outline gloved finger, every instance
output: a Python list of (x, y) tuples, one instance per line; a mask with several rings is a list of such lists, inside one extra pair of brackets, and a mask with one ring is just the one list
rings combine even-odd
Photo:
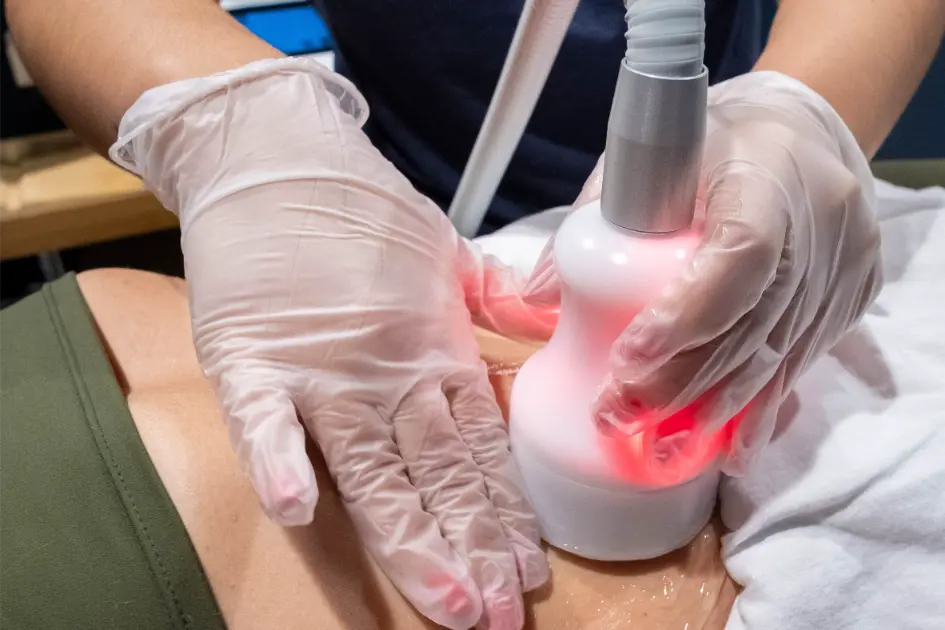
[[(765, 358), (761, 352), (753, 356), (754, 362), (748, 362), (715, 389), (697, 409), (696, 422), (705, 428), (707, 433), (728, 423), (726, 429), (731, 435), (728, 456), (722, 470), (727, 474), (736, 476), (744, 473), (760, 451), (770, 440), (775, 430), (778, 411), (786, 393), (791, 389), (805, 366), (819, 354), (818, 348), (823, 347), (824, 331), (811, 322), (785, 316), (772, 333), (766, 345), (773, 356)], [(786, 353), (779, 350), (788, 343), (792, 346)]]
[(594, 168), (583, 186), (581, 191), (573, 204), (573, 208), (580, 208), (587, 204), (600, 198), (601, 196), (605, 163), (605, 156), (603, 153), (599, 158)]
[(488, 496), (494, 506), (515, 557), (523, 589), (527, 591), (536, 589), (547, 581), (550, 570), (540, 542), (540, 528), (536, 517), (526, 498), (523, 481), (511, 453), (507, 428), (489, 383), (485, 369), (456, 373), (443, 384), (453, 417), (464, 442), (483, 477)]
[(783, 198), (776, 183), (766, 174), (752, 165), (727, 164), (724, 175), (710, 175), (708, 192), (704, 241), (685, 272), (667, 286), (663, 293), (644, 309), (615, 342), (620, 349), (625, 379), (635, 378), (657, 369), (678, 353), (696, 348), (718, 338), (750, 312), (752, 325), (762, 328), (771, 324), (757, 317), (753, 310), (776, 278), (785, 249), (789, 226)]
[(777, 425), (778, 410), (784, 398), (786, 379), (786, 366), (782, 365), (772, 378), (766, 383), (750, 402), (736, 417), (731, 426), (731, 439), (727, 457), (722, 466), (722, 471), (729, 476), (741, 476), (745, 474), (760, 452), (770, 441)]
[(334, 400), (304, 414), (318, 443), (352, 520), (366, 548), (397, 589), (425, 616), (439, 624), (455, 630), (466, 630), (474, 625), (482, 616), (482, 596), (464, 561), (445, 538), (435, 517), (425, 510), (419, 493), (409, 479), (406, 465), (396, 443), (394, 426), (382, 416), (378, 405)]
[[(801, 315), (807, 311), (798, 304), (805, 299), (803, 290), (792, 289), (793, 294), (785, 312), (765, 338), (765, 340), (744, 363), (734, 370), (712, 390), (700, 404), (697, 414), (697, 421), (708, 431), (716, 430), (742, 411), (759, 404), (758, 399), (773, 381), (789, 387), (799, 373), (795, 372), (797, 366), (807, 365), (811, 357), (807, 355), (813, 351), (823, 337), (823, 330), (814, 324), (812, 315)], [(748, 416), (759, 417), (756, 409)]]
[(545, 245), (531, 273), (524, 286), (523, 295), (526, 302), (536, 306), (555, 306), (560, 305), (560, 284), (553, 258), (554, 242), (554, 236), (551, 236)]
[(243, 364), (230, 366), (212, 378), (232, 445), (243, 469), (247, 471), (267, 516), (279, 525), (290, 526), (306, 525), (312, 521), (318, 496), (318, 490), (313, 469), (305, 448), (305, 434), (280, 372), (272, 368)]
[[(548, 240), (525, 285), (524, 293), (527, 303), (537, 306), (547, 306), (560, 304), (560, 292), (557, 275), (553, 263), (553, 256), (554, 236)], [(601, 197), (604, 163), (605, 156), (601, 155), (596, 165), (573, 204), (573, 208), (579, 208)]]
[[(792, 266), (795, 262), (782, 260), (780, 270), (751, 313), (744, 316), (718, 338), (692, 349), (678, 353), (654, 370), (647, 372), (634, 369), (632, 349), (624, 348), (619, 338), (612, 348), (612, 374), (601, 391), (595, 406), (597, 421), (606, 422), (629, 434), (639, 432), (692, 404), (704, 393), (729, 380), (731, 374), (741, 371), (765, 383), (770, 377), (770, 373), (788, 352), (792, 340), (798, 338), (789, 325), (792, 321), (783, 314), (795, 311), (791, 305), (804, 296), (797, 291), (803, 275)], [(744, 406), (746, 399), (733, 413)]]
[(392, 418), (396, 442), (406, 465), (409, 478), (418, 492), (424, 509), (435, 517), (444, 536), (467, 565), (471, 576), (476, 583), (482, 596), (484, 615), (480, 622), (483, 628), (521, 628), (524, 622), (524, 607), (516, 562), (495, 508), (489, 499), (483, 477), (461, 437), (440, 383), (418, 386), (404, 399)]
[[(632, 473), (642, 482), (660, 486), (683, 483), (700, 473), (723, 453), (722, 467), (730, 474), (743, 472), (760, 449), (770, 440), (774, 427), (774, 420), (780, 401), (777, 392), (782, 391), (784, 365), (779, 361), (769, 362), (760, 368), (749, 361), (734, 375), (725, 379), (690, 406), (642, 429), (622, 443), (636, 448)], [(610, 424), (601, 428), (608, 433)]]
[(764, 344), (747, 360), (723, 380), (708, 391), (694, 408), (696, 422), (702, 432), (709, 434), (716, 432), (750, 405), (783, 367), (784, 354), (775, 350), (768, 344)]
[[(806, 366), (828, 349), (853, 320), (851, 314), (849, 319), (826, 317), (827, 321), (836, 322), (825, 328), (819, 322), (783, 320), (772, 333), (773, 345), (783, 344), (790, 337), (791, 348), (780, 361), (769, 379), (759, 388), (756, 383), (762, 379), (744, 378), (742, 383), (733, 382), (727, 397), (719, 399), (701, 409), (700, 422), (710, 426), (717, 426), (745, 401), (744, 407), (735, 425), (725, 470), (730, 475), (742, 474), (773, 435), (777, 421), (777, 413), (786, 393), (790, 391)], [(868, 302), (881, 283), (881, 268), (877, 265), (868, 272), (866, 282), (851, 294), (841, 295), (833, 304), (846, 311), (859, 299), (863, 305)], [(735, 375), (733, 381), (739, 378)]]
[[(821, 315), (832, 325), (827, 326), (815, 325), (811, 318), (796, 317), (803, 309), (789, 307), (786, 314), (768, 336), (764, 345), (747, 361), (716, 387), (700, 404), (696, 413), (696, 421), (707, 433), (716, 430), (740, 414), (732, 441), (729, 468), (735, 470), (746, 467), (757, 451), (766, 444), (774, 427), (776, 412), (782, 401), (783, 392), (788, 391), (800, 375), (802, 367), (808, 365), (830, 347), (833, 343), (854, 321), (853, 313), (863, 311), (857, 309), (869, 302), (881, 281), (881, 270), (876, 266), (868, 273), (864, 285), (847, 295), (841, 295), (829, 306), (844, 310), (842, 314)], [(798, 293), (794, 299), (802, 299)]]
[(459, 237), (459, 260), (466, 305), (474, 324), (510, 338), (519, 339), (545, 340), (550, 337), (557, 322), (558, 310), (555, 305), (550, 306), (527, 303), (523, 298), (524, 282), (514, 270), (492, 256), (484, 254), (478, 244)]
[(811, 359), (818, 357), (829, 350), (844, 334), (853, 328), (875, 299), (883, 285), (882, 261), (876, 256), (873, 263), (867, 268), (863, 267), (862, 261), (857, 261), (860, 265), (861, 270), (857, 270), (852, 263), (847, 269), (862, 280), (858, 283), (838, 283), (832, 292), (833, 300), (820, 309), (817, 319), (817, 336), (813, 338), (806, 338), (801, 341), (810, 345), (809, 354)]

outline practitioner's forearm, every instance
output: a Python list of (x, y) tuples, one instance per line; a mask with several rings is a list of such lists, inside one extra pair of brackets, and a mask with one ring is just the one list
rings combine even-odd
[(853, 132), (864, 152), (871, 158), (889, 133), (925, 74), (945, 31), (945, 0), (781, 0), (767, 46), (755, 69), (776, 70), (800, 80), (823, 96), (838, 112)]
[(176, 80), (201, 76), (240, 66), (257, 59), (280, 56), (279, 52), (246, 30), (211, 0), (139, 0), (131, 3), (121, 0), (7, 0), (8, 20), (19, 51), (30, 74), (54, 108), (80, 137), (102, 154), (114, 140), (121, 116), (145, 90)]

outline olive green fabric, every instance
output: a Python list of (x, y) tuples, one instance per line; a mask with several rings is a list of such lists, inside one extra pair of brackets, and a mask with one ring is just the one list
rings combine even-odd
[(0, 626), (5, 630), (32, 628), (47, 630), (116, 628), (134, 630), (165, 628), (204, 630), (225, 627), (198, 558), (182, 522), (146, 452), (73, 275), (52, 284), (0, 313)]

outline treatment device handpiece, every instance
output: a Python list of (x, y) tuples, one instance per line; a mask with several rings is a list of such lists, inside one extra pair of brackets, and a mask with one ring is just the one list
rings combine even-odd
[[(510, 404), (511, 447), (548, 543), (584, 557), (601, 560), (629, 560), (656, 557), (689, 543), (706, 524), (714, 507), (719, 476), (720, 436), (698, 436), (687, 409), (632, 437), (596, 426), (590, 408), (609, 370), (609, 352), (614, 341), (639, 312), (688, 264), (701, 238), (692, 226), (706, 126), (707, 73), (702, 63), (702, 34), (691, 23), (687, 32), (695, 31), (693, 49), (667, 44), (667, 57), (639, 61), (639, 50), (633, 48), (634, 27), (646, 31), (641, 37), (664, 31), (647, 20), (656, 4), (640, 0), (628, 6), (628, 55), (621, 63), (608, 129), (601, 201), (574, 210), (555, 236), (554, 258), (561, 285), (562, 301), (558, 327), (548, 344), (524, 364), (513, 386)], [(702, 9), (701, 2), (675, 2), (680, 11)], [(695, 24), (704, 29), (701, 12)], [(658, 72), (641, 72), (639, 65)]]

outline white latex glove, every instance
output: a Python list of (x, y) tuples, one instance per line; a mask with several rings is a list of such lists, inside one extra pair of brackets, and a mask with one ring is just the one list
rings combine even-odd
[(233, 445), (269, 516), (285, 526), (312, 522), (318, 490), (305, 443), (305, 429), (318, 444), (364, 544), (395, 585), (426, 617), (451, 628), (521, 628), (523, 621), (522, 592), (543, 584), (548, 574), (537, 527), (511, 456), (506, 429), (478, 353), (467, 303), (478, 321), (516, 335), (544, 326), (521, 303), (514, 279), (479, 255), (474, 245), (461, 239), (441, 211), (415, 189), (370, 143), (361, 129), (368, 108), (351, 84), (308, 60), (284, 59), (259, 62), (232, 72), (169, 85), (146, 92), (124, 116), (112, 157), (143, 178), (168, 208), (179, 213), (197, 355), (218, 396)]
[[(612, 348), (613, 371), (595, 404), (597, 418), (631, 435), (644, 430), (691, 404), (701, 436), (711, 435), (730, 419), (731, 445), (725, 471), (738, 475), (772, 436), (777, 409), (804, 368), (827, 350), (859, 320), (882, 286), (878, 228), (874, 213), (873, 180), (865, 157), (839, 115), (820, 96), (796, 80), (774, 72), (756, 72), (727, 81), (709, 89), (707, 136), (699, 205), (705, 205), (703, 242), (687, 271), (634, 319)], [(527, 288), (531, 302), (553, 305), (560, 298), (549, 246), (542, 255)], [(601, 196), (602, 158), (574, 206), (578, 207)]]

